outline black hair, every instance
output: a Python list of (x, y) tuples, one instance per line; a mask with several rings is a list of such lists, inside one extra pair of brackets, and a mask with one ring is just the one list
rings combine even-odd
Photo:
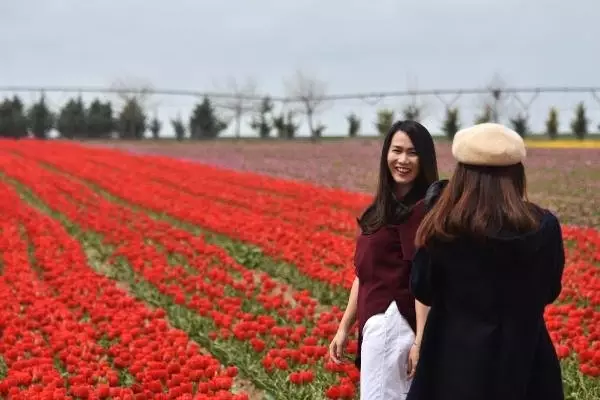
[[(401, 223), (410, 214), (412, 206), (424, 197), (429, 186), (439, 178), (438, 173), (436, 153), (434, 143), (430, 132), (420, 123), (412, 120), (396, 121), (388, 131), (384, 139), (381, 154), (378, 185), (374, 199), (357, 221), (363, 233), (373, 233), (384, 225)], [(393, 137), (396, 133), (402, 131), (410, 138), (419, 159), (419, 170), (411, 189), (403, 199), (398, 199), (396, 195), (396, 184), (389, 169), (387, 158)]]

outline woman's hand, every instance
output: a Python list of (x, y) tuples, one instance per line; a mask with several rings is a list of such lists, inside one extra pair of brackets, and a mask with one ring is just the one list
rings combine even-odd
[(411, 347), (408, 358), (407, 365), (407, 374), (409, 379), (414, 377), (414, 376), (419, 359), (419, 356), (420, 348), (418, 344), (414, 343)]
[(338, 364), (342, 363), (342, 358), (348, 337), (348, 333), (343, 329), (339, 329), (336, 334), (331, 343), (329, 347), (329, 355), (332, 360)]

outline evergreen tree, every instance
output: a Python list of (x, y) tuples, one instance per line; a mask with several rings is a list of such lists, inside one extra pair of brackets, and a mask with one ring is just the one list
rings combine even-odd
[(458, 108), (446, 108), (446, 115), (445, 119), (443, 123), (442, 130), (445, 134), (448, 139), (452, 140), (460, 128), (459, 116), (459, 112)]
[(190, 135), (192, 139), (215, 139), (221, 132), (227, 128), (227, 123), (218, 118), (209, 98), (208, 97), (204, 97), (203, 101), (195, 107), (190, 118), (189, 127)]
[(159, 121), (157, 117), (155, 117), (151, 120), (150, 124), (149, 129), (152, 134), (153, 139), (159, 139), (160, 137), (160, 133), (162, 126), (161, 122)]
[(125, 104), (119, 115), (118, 122), (118, 132), (121, 139), (133, 139), (140, 140), (144, 138), (144, 134), (147, 128), (147, 118), (145, 113), (137, 98), (132, 96), (131, 98), (127, 99)]
[(87, 132), (87, 137), (99, 139), (111, 137), (112, 133), (115, 129), (115, 123), (112, 106), (110, 102), (103, 103), (98, 99), (93, 100), (88, 109), (86, 114)]
[(287, 139), (289, 140), (294, 138), (300, 125), (294, 121), (295, 114), (291, 111), (288, 111), (287, 114), (281, 113), (276, 117), (273, 118), (273, 124), (277, 132), (277, 136), (282, 139)]
[(171, 123), (175, 134), (176, 140), (181, 141), (185, 138), (185, 129), (186, 131), (185, 125), (179, 116), (175, 119), (171, 120)]
[(31, 106), (27, 113), (27, 123), (29, 130), (34, 136), (35, 138), (42, 139), (47, 139), (49, 131), (54, 127), (55, 120), (55, 116), (49, 109), (46, 103), (45, 97), (43, 94), (39, 101)]
[(375, 126), (379, 134), (382, 136), (386, 135), (393, 123), (394, 119), (394, 111), (389, 109), (382, 109), (377, 111), (377, 120)]
[(22, 138), (28, 136), (27, 127), (27, 118), (25, 114), (23, 104), (19, 97), (15, 95), (12, 99), (5, 99), (0, 105), (0, 136), (12, 138)]
[(513, 130), (518, 133), (521, 137), (526, 137), (529, 132), (528, 122), (526, 116), (520, 113), (514, 118), (510, 120), (512, 127)]
[(351, 137), (356, 137), (360, 129), (361, 122), (357, 115), (355, 113), (351, 113), (351, 114), (347, 116), (348, 126), (348, 136)]
[(403, 116), (405, 120), (417, 121), (418, 123), (421, 119), (422, 115), (422, 111), (420, 107), (414, 104), (410, 104), (405, 107), (402, 111)]
[(56, 128), (59, 132), (61, 137), (70, 139), (87, 137), (87, 124), (85, 108), (81, 96), (76, 99), (70, 99), (60, 111), (56, 124)]
[(588, 132), (588, 120), (586, 116), (586, 110), (583, 102), (579, 102), (577, 106), (575, 112), (575, 116), (571, 123), (571, 129), (575, 137), (579, 139), (584, 139)]
[(548, 118), (546, 122), (546, 132), (549, 138), (552, 139), (556, 139), (558, 136), (559, 123), (558, 118), (558, 112), (556, 108), (552, 107), (549, 112)]
[(475, 124), (478, 124), (492, 122), (494, 113), (493, 112), (492, 106), (489, 104), (485, 104), (481, 115), (477, 116), (475, 120)]
[(262, 99), (259, 109), (257, 113), (252, 119), (250, 126), (253, 130), (257, 132), (260, 138), (268, 138), (270, 134), (273, 127), (270, 121), (273, 108), (273, 105), (270, 97), (267, 96)]
[(326, 129), (326, 125), (325, 125), (320, 122), (314, 128), (312, 139), (319, 138), (321, 138), (323, 134)]

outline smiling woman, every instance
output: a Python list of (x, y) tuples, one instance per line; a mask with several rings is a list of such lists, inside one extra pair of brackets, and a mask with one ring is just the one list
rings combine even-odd
[(438, 177), (435, 150), (432, 138), (427, 129), (415, 121), (399, 121), (392, 125), (383, 142), (380, 159), (379, 183), (375, 199), (358, 221), (361, 231), (357, 239), (354, 261), (356, 275), (346, 309), (337, 333), (330, 346), (330, 356), (336, 363), (340, 361), (353, 319), (358, 316), (359, 337), (356, 364), (361, 370), (360, 398), (364, 400), (375, 399), (404, 399), (409, 389), (416, 364), (417, 348), (414, 344), (419, 342), (422, 329), (417, 326), (417, 312), (414, 299), (407, 288), (414, 248), (414, 234), (425, 212), (423, 199), (427, 189)]
[(393, 137), (387, 157), (388, 164), (392, 177), (400, 189), (397, 193), (402, 196), (406, 195), (411, 188), (411, 184), (415, 179), (419, 170), (419, 158), (410, 138), (405, 132), (399, 131)]

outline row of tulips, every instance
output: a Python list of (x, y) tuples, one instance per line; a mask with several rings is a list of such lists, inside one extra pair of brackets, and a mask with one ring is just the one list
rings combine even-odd
[(93, 272), (86, 264), (86, 258), (81, 244), (68, 234), (60, 224), (23, 203), (18, 194), (4, 182), (0, 182), (0, 211), (3, 216), (0, 226), (0, 250), (2, 254), (2, 273), (0, 277), (1, 315), (0, 353), (6, 366), (5, 376), (0, 379), (0, 395), (12, 399), (203, 399), (239, 400), (248, 399), (247, 395), (231, 393), (232, 378), (237, 372), (235, 368), (223, 368), (214, 357), (201, 353), (198, 345), (191, 341), (184, 332), (170, 328), (162, 310), (151, 310), (116, 287), (112, 281)]
[[(139, 160), (148, 161), (162, 169), (176, 172), (194, 170), (199, 171), (202, 176), (209, 177), (206, 181), (224, 181), (233, 186), (247, 188), (259, 193), (264, 192), (275, 193), (280, 197), (302, 198), (312, 205), (328, 205), (335, 204), (337, 208), (345, 209), (356, 212), (361, 210), (369, 203), (371, 196), (363, 193), (351, 192), (342, 189), (319, 186), (314, 184), (296, 180), (287, 180), (247, 171), (235, 171), (195, 162), (156, 155), (145, 154), (137, 156), (133, 154), (111, 149), (102, 149), (101, 152), (112, 158), (119, 159), (124, 155), (129, 158), (135, 157)], [(66, 149), (72, 151), (74, 147), (71, 143), (60, 144)], [(307, 160), (306, 168), (311, 168), (310, 162), (315, 160)], [(90, 148), (85, 147), (84, 151), (89, 155)], [(356, 160), (348, 159), (347, 163), (352, 163)]]
[[(217, 346), (238, 353), (246, 353), (243, 358), (250, 359), (246, 367), (255, 370), (259, 368), (265, 371), (260, 377), (273, 379), (283, 386), (288, 385), (289, 395), (305, 395), (307, 391), (323, 390), (335, 397), (336, 390), (340, 391), (340, 397), (352, 397), (355, 391), (354, 384), (359, 375), (351, 363), (340, 367), (326, 362), (327, 344), (335, 332), (340, 315), (339, 311), (315, 313), (316, 302), (305, 294), (298, 293), (291, 297), (289, 287), (278, 283), (264, 275), (256, 276), (232, 260), (222, 249), (206, 244), (201, 238), (151, 219), (147, 215), (135, 212), (106, 200), (76, 180), (46, 170), (33, 161), (6, 154), (0, 161), (0, 167), (6, 175), (23, 183), (45, 202), (84, 229), (95, 231), (103, 236), (105, 246), (116, 247), (109, 258), (109, 265), (121, 259), (142, 279), (154, 285), (160, 292), (172, 298), (174, 303), (187, 307), (211, 323), (201, 326), (210, 330), (209, 336)], [(312, 384), (315, 378), (318, 374), (318, 386), (300, 390), (294, 385)], [(161, 251), (146, 241), (154, 242), (167, 251)]]
[[(592, 228), (572, 227), (566, 226), (563, 231), (566, 241), (575, 245), (568, 249), (568, 266), (565, 271), (562, 294), (557, 304), (547, 308), (546, 317), (552, 337), (562, 358), (575, 353), (579, 361), (581, 373), (595, 377), (600, 376), (600, 313), (597, 308), (600, 304), (600, 274), (597, 267), (600, 260), (600, 233)], [(218, 179), (219, 174), (204, 175), (206, 166), (194, 166), (173, 160), (163, 159), (156, 163), (149, 163), (147, 158), (103, 151), (90, 151), (89, 160), (104, 166), (119, 165), (118, 171), (119, 175), (127, 175), (128, 171), (139, 171), (148, 180), (158, 180), (167, 185), (198, 196), (202, 196), (233, 204), (252, 212), (257, 219), (276, 211), (281, 212), (283, 206), (287, 210), (302, 210), (302, 204), (311, 204), (316, 213), (304, 212), (305, 220), (301, 221), (303, 229), (312, 230), (314, 235), (318, 235), (318, 231), (325, 227), (340, 229), (340, 225), (324, 222), (323, 204), (312, 204), (299, 193), (297, 198), (292, 198), (286, 190), (269, 197), (266, 193), (255, 193), (254, 198), (248, 199), (250, 194), (231, 182), (242, 183), (231, 178), (224, 184), (211, 182)], [(331, 217), (338, 216), (335, 203), (330, 203)], [(192, 172), (191, 177), (183, 182), (178, 177), (190, 174), (190, 168)], [(279, 216), (287, 220), (292, 220), (286, 212)], [(251, 205), (256, 198), (260, 207)], [(159, 211), (170, 213), (168, 208)], [(345, 254), (346, 258), (351, 259), (351, 254)], [(300, 217), (295, 216), (297, 223)], [(291, 260), (297, 264), (298, 260)]]
[[(310, 193), (304, 193), (300, 196), (293, 197), (283, 195), (276, 191), (258, 191), (254, 188), (239, 186), (227, 181), (214, 178), (203, 171), (199, 174), (189, 175), (186, 170), (190, 166), (183, 163), (176, 163), (172, 162), (170, 166), (166, 165), (150, 163), (144, 157), (133, 157), (123, 154), (118, 154), (114, 156), (101, 153), (91, 153), (87, 159), (101, 165), (110, 167), (122, 173), (130, 171), (139, 171), (146, 180), (159, 182), (198, 197), (205, 197), (211, 200), (228, 203), (260, 215), (273, 215), (287, 222), (297, 225), (302, 225), (316, 232), (326, 230), (352, 238), (357, 232), (356, 218), (360, 212), (330, 206), (331, 203), (316, 203), (310, 197)], [(186, 180), (181, 180), (181, 175), (188, 175)], [(115, 164), (115, 157), (119, 160)]]
[(190, 195), (174, 188), (145, 179), (140, 179), (140, 172), (144, 167), (126, 172), (120, 172), (87, 160), (85, 152), (101, 152), (102, 150), (80, 148), (76, 154), (73, 149), (57, 147), (50, 151), (40, 149), (38, 143), (26, 146), (14, 145), (14, 149), (27, 158), (47, 162), (58, 168), (72, 173), (133, 204), (139, 205), (159, 213), (164, 213), (184, 221), (190, 222), (215, 232), (259, 246), (267, 255), (293, 264), (307, 277), (327, 283), (334, 286), (350, 289), (354, 276), (352, 258), (354, 247), (354, 240), (326, 231), (315, 231), (305, 226), (282, 221), (279, 217), (258, 214), (231, 204), (219, 203), (209, 199)]
[[(585, 375), (598, 376), (599, 361), (598, 356), (600, 350), (597, 327), (600, 326), (600, 316), (597, 310), (599, 303), (599, 288), (598, 270), (600, 237), (597, 230), (584, 228), (564, 227), (565, 239), (574, 246), (568, 249), (567, 262), (561, 297), (556, 305), (548, 307), (546, 317), (552, 336), (561, 357), (576, 356), (580, 363), (579, 368)], [(205, 220), (200, 223), (194, 218), (185, 218), (185, 210), (176, 215), (179, 209), (187, 210), (188, 215), (196, 215), (193, 210), (208, 203), (202, 203), (193, 197), (180, 197), (175, 201), (159, 203), (152, 202), (152, 192), (146, 191), (146, 201), (141, 197), (132, 196), (130, 192), (142, 194), (144, 186), (140, 186), (146, 178), (138, 179), (141, 183), (127, 175), (137, 174), (142, 177), (148, 176), (143, 165), (125, 164), (128, 155), (117, 155), (111, 164), (126, 165), (131, 169), (129, 173), (123, 172), (116, 174), (113, 168), (98, 168), (110, 160), (112, 153), (101, 150), (88, 150), (74, 145), (70, 148), (78, 152), (74, 157), (53, 149), (53, 155), (43, 150), (43, 144), (21, 145), (17, 146), (11, 143), (7, 148), (31, 158), (49, 163), (100, 186), (132, 203), (140, 204), (159, 212), (173, 215), (185, 220), (213, 229), (215, 225), (211, 225)], [(195, 175), (202, 173), (204, 169), (189, 163), (187, 174)], [(127, 184), (127, 190), (119, 190), (118, 185), (111, 181), (125, 176), (121, 182)], [(302, 380), (301, 374), (290, 375), (291, 380)], [(172, 195), (175, 191), (166, 192), (156, 191), (161, 197), (168, 193)], [(256, 214), (245, 213), (245, 218), (257, 218)], [(161, 186), (155, 183), (145, 187), (155, 189)], [(301, 264), (303, 259), (290, 260), (297, 265)], [(296, 232), (304, 228), (301, 226), (295, 226)], [(277, 225), (270, 225), (271, 229), (276, 229)], [(68, 149), (70, 145), (61, 145)], [(166, 170), (168, 166), (160, 166)], [(160, 203), (163, 207), (156, 207)], [(289, 197), (289, 193), (283, 194)], [(222, 215), (216, 217), (228, 217)]]

